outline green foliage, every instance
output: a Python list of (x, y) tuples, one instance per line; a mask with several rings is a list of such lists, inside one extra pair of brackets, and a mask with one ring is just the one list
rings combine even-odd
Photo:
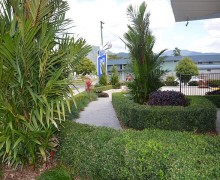
[(194, 135), (190, 133), (148, 129), (141, 131), (137, 131), (129, 130), (119, 131), (108, 128), (98, 128), (69, 122), (65, 122), (66, 124), (61, 137), (62, 141), (60, 155), (61, 160), (73, 174), (77, 174), (79, 178), (90, 179), (159, 179), (218, 179), (220, 176), (220, 158), (219, 154), (220, 148), (219, 136), (212, 137), (201, 135)]
[(220, 108), (220, 95), (205, 95), (207, 96), (203, 96), (210, 101), (218, 108)]
[(179, 84), (176, 80), (175, 82), (175, 77), (173, 76), (167, 76), (166, 80), (164, 82), (166, 86), (178, 86)]
[(109, 97), (109, 94), (105, 92), (98, 92), (100, 93), (96, 93), (98, 97)]
[(113, 87), (112, 85), (108, 85), (106, 86), (102, 86), (96, 87), (92, 90), (95, 92), (99, 92), (106, 91), (114, 88)]
[(130, 89), (133, 96), (134, 101), (141, 104), (147, 102), (150, 93), (155, 91), (162, 86), (161, 77), (166, 72), (161, 69), (161, 65), (164, 59), (160, 57), (164, 50), (157, 54), (153, 52), (153, 48), (155, 43), (155, 37), (151, 33), (149, 29), (149, 19), (150, 13), (146, 12), (147, 5), (144, 2), (136, 9), (130, 5), (127, 10), (128, 15), (132, 24), (128, 26), (129, 31), (123, 35), (126, 41), (125, 43), (129, 50), (130, 54), (131, 63), (130, 65), (132, 72), (134, 76), (134, 80), (128, 84), (129, 89)]
[(37, 179), (38, 180), (72, 180), (71, 175), (66, 169), (65, 167), (55, 167), (57, 168), (50, 169), (41, 174)]
[(208, 85), (211, 87), (220, 87), (220, 80), (217, 80), (211, 79), (209, 80), (208, 81)]
[(198, 68), (196, 64), (188, 57), (185, 58), (179, 61), (176, 67), (176, 76), (182, 81), (180, 82), (184, 82), (185, 84), (189, 82), (192, 76), (198, 75)]
[(110, 79), (110, 83), (113, 85), (117, 85), (119, 82), (119, 76), (118, 72), (117, 67), (113, 65), (112, 68), (112, 74)]
[(85, 75), (87, 74), (94, 73), (96, 70), (96, 68), (92, 61), (91, 61), (87, 58), (85, 56), (85, 58), (79, 61), (73, 68), (73, 72), (77, 72), (75, 73)]
[(113, 93), (112, 96), (112, 100), (113, 106), (120, 120), (127, 126), (135, 129), (154, 128), (170, 130), (189, 131), (194, 131), (196, 130), (200, 132), (206, 132), (210, 131), (215, 130), (216, 122), (216, 107), (209, 101), (205, 97), (199, 96), (188, 96), (189, 106), (185, 107), (171, 106), (152, 106), (154, 107), (144, 105), (140, 105), (134, 102), (127, 97), (120, 93)]
[(105, 67), (103, 64), (101, 68), (102, 70), (102, 76), (100, 76), (99, 80), (99, 84), (103, 86), (106, 86), (108, 83), (108, 78)]
[(181, 50), (179, 48), (175, 47), (175, 49), (173, 51), (173, 56), (181, 56)]
[(87, 54), (90, 50), (90, 46), (86, 45), (86, 41), (83, 39), (70, 38), (64, 33), (70, 21), (65, 19), (65, 13), (69, 8), (67, 2), (62, 0), (43, 0), (36, 0), (32, 1), (21, 0), (17, 1), (0, 1), (1, 14), (0, 19), (0, 156), (1, 160), (9, 165), (36, 164), (47, 160), (50, 151), (58, 144), (53, 141), (55, 133), (65, 118), (65, 105), (69, 108), (69, 96), (73, 96), (73, 91), (69, 86), (72, 82), (67, 78), (69, 71), (69, 67)]

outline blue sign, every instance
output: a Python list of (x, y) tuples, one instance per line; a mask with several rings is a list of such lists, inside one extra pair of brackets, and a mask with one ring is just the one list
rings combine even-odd
[(107, 55), (101, 55), (103, 56), (98, 56), (97, 63), (97, 74), (98, 76), (102, 76), (103, 72), (102, 71), (102, 67), (103, 65), (105, 69), (107, 65)]

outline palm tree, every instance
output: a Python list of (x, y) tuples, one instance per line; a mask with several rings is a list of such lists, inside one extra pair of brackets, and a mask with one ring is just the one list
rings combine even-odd
[(149, 18), (150, 14), (146, 12), (147, 5), (144, 2), (136, 9), (131, 5), (128, 7), (127, 12), (129, 19), (130, 17), (131, 25), (128, 25), (128, 32), (124, 34), (125, 43), (129, 50), (130, 54), (131, 61), (131, 65), (134, 76), (134, 82), (129, 83), (129, 87), (133, 96), (135, 102), (142, 104), (148, 100), (148, 97), (151, 92), (155, 91), (160, 88), (162, 84), (160, 78), (165, 72), (160, 67), (163, 60), (160, 56), (165, 50), (162, 51), (157, 54), (153, 52), (153, 48), (155, 43), (155, 39), (151, 32), (149, 28), (149, 23), (150, 25)]
[(14, 0), (12, 1), (4, 0), (0, 2), (0, 146), (1, 150), (0, 157), (10, 165), (17, 165), (27, 163), (34, 164), (40, 160), (47, 160), (49, 149), (53, 149), (56, 145), (54, 141), (54, 132), (59, 128), (59, 124), (65, 119), (65, 107), (71, 108), (69, 106), (70, 97), (73, 97), (73, 92), (69, 85), (72, 83), (67, 77), (71, 67), (75, 64), (89, 52), (91, 47), (87, 45), (85, 40), (81, 38), (77, 39), (76, 38), (67, 36), (64, 32), (68, 29), (68, 25), (71, 21), (65, 18), (65, 13), (69, 7), (66, 1), (62, 0)]

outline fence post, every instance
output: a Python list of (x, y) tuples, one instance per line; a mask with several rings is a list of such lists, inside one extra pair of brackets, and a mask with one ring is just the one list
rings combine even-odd
[(181, 73), (180, 76), (180, 80), (179, 78), (180, 82), (180, 94), (181, 92)]

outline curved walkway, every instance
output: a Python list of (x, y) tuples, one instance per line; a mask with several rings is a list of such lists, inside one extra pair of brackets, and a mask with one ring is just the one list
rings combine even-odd
[[(109, 96), (108, 98), (98, 98), (98, 100), (96, 101), (90, 102), (88, 106), (86, 107), (85, 107), (84, 111), (80, 112), (80, 117), (77, 119), (76, 120), (77, 123), (87, 124), (91, 125), (98, 126), (110, 127), (116, 129), (122, 129), (120, 124), (113, 107), (112, 104), (112, 92), (118, 92), (122, 90), (120, 89), (111, 89), (113, 90), (104, 91), (106, 92), (110, 95)], [(217, 111), (216, 127), (216, 131), (220, 134), (220, 108), (218, 108)]]
[(118, 89), (111, 89), (113, 90), (104, 91), (106, 92), (110, 95), (109, 96), (108, 98), (99, 98), (97, 99), (99, 100), (90, 102), (88, 106), (86, 107), (85, 107), (84, 111), (80, 112), (80, 117), (77, 119), (76, 120), (77, 123), (87, 124), (91, 125), (98, 126), (110, 127), (116, 129), (122, 129), (113, 107), (112, 104), (112, 92), (118, 92), (122, 90)]

